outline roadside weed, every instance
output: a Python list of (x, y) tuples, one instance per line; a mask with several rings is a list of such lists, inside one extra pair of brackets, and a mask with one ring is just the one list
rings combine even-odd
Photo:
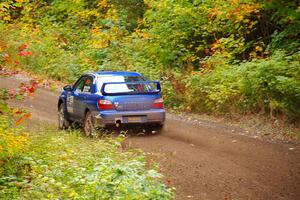
[(138, 151), (130, 150), (122, 150), (121, 145), (122, 137), (115, 138), (107, 137), (100, 140), (83, 137), (79, 131), (58, 131), (51, 127), (47, 127), (32, 134), (30, 148), (23, 158), (30, 167), (30, 171), (24, 179), (25, 181), (18, 183), (18, 187), (13, 187), (9, 190), (0, 192), (0, 197), (3, 198), (9, 193), (13, 194), (20, 199), (171, 199), (173, 195), (173, 191), (162, 183), (159, 179), (163, 176), (153, 169), (147, 169), (144, 154)]

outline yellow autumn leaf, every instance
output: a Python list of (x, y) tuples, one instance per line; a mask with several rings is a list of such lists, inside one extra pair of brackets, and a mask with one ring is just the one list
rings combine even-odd
[(261, 46), (256, 46), (255, 49), (258, 53), (259, 52), (263, 50)]
[(107, 0), (100, 0), (98, 4), (99, 7), (106, 8), (108, 5)]

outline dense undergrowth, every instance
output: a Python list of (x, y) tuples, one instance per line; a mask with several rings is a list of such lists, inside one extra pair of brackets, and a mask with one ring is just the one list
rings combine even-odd
[(166, 106), (175, 109), (225, 115), (260, 113), (268, 116), (285, 118), (291, 121), (299, 121), (300, 116), (299, 101), (300, 64), (299, 57), (300, 17), (299, 2), (294, 0), (289, 1), (281, 0), (268, 1), (254, 0), (207, 1), (173, 0), (131, 0), (127, 1), (113, 0), (104, 0), (30, 1), (24, 0), (16, 1), (10, 0), (0, 2), (1, 15), (0, 30), (1, 65), (28, 70), (59, 80), (73, 82), (83, 72), (101, 70), (134, 70), (142, 73), (150, 79), (162, 80)]
[(122, 150), (121, 145), (122, 137), (112, 139), (108, 137), (101, 140), (84, 138), (80, 132), (76, 131), (57, 131), (55, 127), (42, 127), (31, 133), (29, 139), (31, 143), (27, 143), (26, 151), (18, 151), (18, 156), (11, 157), (9, 163), (1, 160), (0, 198), (3, 199), (170, 199), (173, 195), (173, 191), (160, 182), (161, 175), (155, 170), (145, 166), (146, 160), (142, 152), (134, 150)]

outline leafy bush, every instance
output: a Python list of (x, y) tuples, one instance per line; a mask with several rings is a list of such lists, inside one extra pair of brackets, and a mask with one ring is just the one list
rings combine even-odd
[(269, 58), (256, 60), (238, 65), (233, 65), (225, 64), (218, 66), (215, 70), (189, 78), (189, 87), (190, 95), (186, 102), (194, 109), (200, 111), (212, 111), (222, 113), (252, 110), (254, 112), (266, 112), (273, 116), (277, 114), (284, 114), (294, 118), (299, 118), (300, 112), (298, 105), (300, 100), (300, 70), (299, 63), (300, 61), (299, 52), (289, 56), (279, 50)]
[[(146, 168), (145, 158), (141, 152), (135, 151), (127, 151), (121, 150), (121, 145), (122, 137), (114, 139), (110, 138), (103, 140), (90, 139), (82, 137), (80, 132), (73, 131), (67, 132), (58, 132), (54, 129), (50, 127), (44, 127), (37, 132), (32, 134), (30, 149), (24, 158), (30, 166), (30, 170), (29, 177), (19, 184), (20, 190), (18, 194), (19, 198), (24, 199), (171, 199), (173, 192), (158, 180), (162, 177), (156, 170)], [(1, 195), (5, 197), (6, 193), (12, 190), (4, 190)]]
[[(18, 181), (22, 181), (22, 176), (28, 172), (23, 157), (25, 154), (29, 145), (28, 133), (25, 132), (23, 126), (18, 126), (27, 119), (31, 117), (31, 113), (25, 110), (18, 108), (11, 108), (8, 104), (8, 100), (19, 100), (23, 99), (28, 96), (32, 96), (36, 89), (37, 85), (37, 81), (32, 81), (29, 83), (21, 83), (19, 87), (12, 89), (8, 90), (3, 88), (0, 89), (0, 189), (4, 191), (7, 189), (6, 198), (11, 199), (16, 199), (17, 185)], [(15, 71), (11, 71), (1, 67), (0, 70), (0, 77), (5, 76), (10, 76), (17, 73)], [(21, 50), (24, 55), (28, 53), (25, 48)]]
[(3, 161), (17, 156), (26, 149), (27, 145), (27, 141), (28, 137), (26, 133), (24, 133), (23, 129), (15, 126), (13, 123), (15, 123), (15, 122), (11, 120), (6, 116), (1, 115), (0, 118), (0, 160)]
[[(17, 185), (16, 187), (15, 182), (22, 181), (22, 176), (27, 173), (27, 169), (26, 169), (23, 157), (28, 149), (29, 142), (28, 135), (23, 128), (15, 125), (15, 120), (12, 120), (11, 116), (6, 116), (2, 114), (0, 116), (0, 198), (16, 199)], [(3, 196), (2, 191), (7, 191), (5, 196)]]
[(258, 107), (270, 112), (270, 115), (276, 114), (276, 112), (283, 114), (292, 115), (292, 117), (300, 117), (299, 103), (300, 99), (300, 69), (299, 65), (300, 61), (300, 51), (290, 56), (287, 55), (279, 51), (273, 54), (270, 58), (263, 60), (259, 60), (243, 64), (241, 66), (242, 74), (241, 85), (242, 83), (241, 92), (245, 97), (244, 100), (248, 107), (253, 108)]
[(0, 173), (2, 176), (4, 172), (3, 169), (4, 164), (6, 164), (11, 160), (20, 157), (24, 152), (27, 148), (28, 144), (28, 134), (24, 132), (24, 131), (22, 127), (16, 127), (15, 125), (15, 121), (10, 119), (10, 117), (4, 115), (0, 115), (0, 162), (1, 168)]

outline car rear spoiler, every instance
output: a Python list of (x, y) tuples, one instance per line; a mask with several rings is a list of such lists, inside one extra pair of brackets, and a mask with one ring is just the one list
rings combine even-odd
[[(109, 82), (103, 83), (101, 90), (102, 95), (108, 95), (112, 96), (119, 95), (126, 95), (145, 94), (156, 94), (161, 92), (161, 87), (160, 82), (156, 81), (142, 81), (138, 82)], [(111, 86), (110, 90), (106, 87)]]

